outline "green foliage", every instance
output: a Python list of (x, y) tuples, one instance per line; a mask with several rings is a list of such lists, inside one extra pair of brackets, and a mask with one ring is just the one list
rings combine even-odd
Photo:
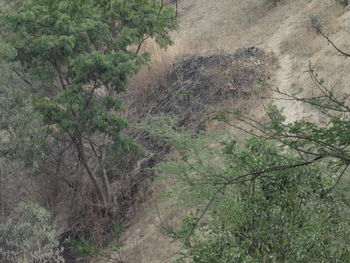
[(114, 237), (113, 244), (108, 246), (108, 252), (103, 251), (95, 246), (92, 242), (83, 238), (79, 239), (67, 239), (66, 242), (72, 250), (78, 253), (82, 256), (93, 258), (97, 258), (98, 257), (102, 258), (108, 262), (120, 262), (111, 255), (118, 255), (119, 252), (123, 245), (120, 239), (123, 232), (123, 228), (118, 222), (112, 221), (113, 233), (113, 239)]
[[(128, 123), (119, 115), (123, 109), (116, 95), (127, 88), (129, 78), (137, 72), (141, 65), (149, 62), (149, 54), (140, 51), (145, 40), (152, 38), (163, 48), (172, 43), (168, 33), (177, 27), (174, 10), (160, 1), (146, 0), (111, 0), (107, 1), (83, 0), (76, 1), (64, 0), (53, 1), (49, 0), (20, 0), (0, 6), (1, 42), (10, 50), (2, 54), (5, 59), (14, 66), (13, 71), (25, 81), (26, 87), (20, 90), (25, 93), (20, 98), (27, 104), (32, 116), (28, 121), (34, 120), (39, 114), (38, 123), (28, 128), (25, 140), (33, 145), (33, 149), (42, 148), (41, 159), (35, 162), (37, 174), (43, 174), (48, 160), (56, 162), (57, 168), (62, 165), (62, 156), (73, 146), (76, 152), (68, 154), (77, 156), (78, 161), (77, 165), (83, 168), (93, 184), (98, 195), (98, 204), (110, 208), (112, 199), (107, 174), (111, 164), (116, 163), (120, 155), (129, 152), (138, 152), (136, 145), (121, 133)], [(13, 151), (18, 154), (22, 152), (25, 158), (31, 154), (18, 148)], [(29, 132), (46, 135), (31, 137)], [(8, 140), (9, 145), (13, 143), (16, 137)], [(3, 126), (7, 131), (12, 129)], [(50, 147), (46, 147), (50, 140)], [(58, 149), (60, 144), (63, 149)], [(17, 137), (17, 131), (13, 132)], [(52, 147), (54, 141), (56, 146)]]
[[(350, 131), (349, 133), (350, 122), (349, 118), (350, 108), (348, 104), (349, 93), (336, 94), (326, 86), (325, 81), (319, 77), (310, 63), (309, 68), (309, 74), (319, 94), (318, 96), (305, 98), (301, 97), (299, 93), (293, 94), (282, 94), (288, 96), (292, 99), (298, 100), (314, 108), (319, 115), (326, 120), (323, 124), (306, 120), (300, 120), (289, 123), (285, 121), (285, 118), (275, 117), (284, 115), (274, 106), (270, 106), (267, 112), (269, 119), (268, 123), (258, 124), (265, 137), (272, 138), (293, 149), (304, 155), (305, 158), (318, 157), (318, 158), (327, 159), (328, 163), (335, 167), (347, 167), (350, 163), (349, 146), (350, 148)], [(244, 116), (241, 120), (245, 121)], [(276, 92), (280, 92), (277, 88)]]
[[(218, 156), (203, 154), (209, 150), (200, 135), (191, 141), (189, 135), (182, 135), (187, 145), (180, 150), (181, 156), (187, 157), (175, 159), (160, 167), (170, 174), (172, 170), (176, 177), (176, 181), (186, 186), (187, 202), (191, 201), (191, 196), (204, 203), (201, 211), (185, 218), (184, 225), (177, 234), (183, 238), (187, 250), (180, 261), (188, 258), (193, 262), (341, 262), (350, 262), (349, 237), (349, 177), (348, 168), (350, 164), (349, 103), (349, 94), (342, 91), (338, 93), (326, 86), (326, 81), (320, 78), (310, 63), (309, 73), (317, 92), (315, 96), (304, 97), (298, 93), (291, 94), (282, 92), (278, 88), (273, 91), (288, 98), (307, 104), (316, 110), (322, 121), (315, 122), (303, 119), (292, 122), (288, 122), (280, 109), (273, 105), (267, 107), (268, 122), (259, 122), (239, 112), (225, 112), (218, 114), (214, 118), (255, 136), (247, 141), (242, 148), (236, 141), (224, 139), (222, 151)], [(316, 20), (314, 27), (338, 52), (347, 57), (350, 55), (337, 47), (322, 30)], [(174, 142), (159, 129), (154, 134), (160, 136), (169, 143)], [(208, 168), (212, 166), (213, 162), (218, 164), (216, 169)], [(203, 145), (203, 153), (197, 150)], [(237, 119), (230, 121), (233, 114)], [(176, 147), (184, 145), (177, 142)], [(218, 148), (218, 142), (213, 147)]]
[[(224, 262), (291, 262), (349, 262), (350, 252), (348, 245), (350, 231), (348, 207), (342, 196), (332, 189), (337, 182), (334, 176), (328, 176), (337, 172), (330, 167), (305, 161), (286, 147), (277, 146), (267, 140), (256, 137), (249, 139), (242, 146), (225, 135), (218, 136), (201, 134), (195, 136), (174, 130), (168, 125), (177, 123), (159, 117), (150, 126), (155, 128), (146, 128), (154, 135), (175, 146), (178, 152), (167, 162), (160, 165), (159, 169), (176, 178), (173, 189), (176, 200), (180, 200), (193, 210), (190, 215), (184, 218), (182, 226), (175, 236), (184, 242), (186, 250), (179, 262)], [(283, 119), (277, 114), (276, 123)]]
[[(149, 128), (150, 132), (176, 147), (179, 153), (159, 168), (165, 172), (176, 176), (176, 189), (183, 189), (176, 198), (196, 208), (183, 221), (183, 226), (173, 236), (182, 239), (187, 250), (178, 261), (203, 262), (342, 262), (350, 262), (349, 237), (349, 187), (348, 168), (350, 164), (349, 117), (350, 109), (348, 103), (349, 93), (337, 94), (327, 87), (325, 81), (319, 78), (310, 64), (310, 76), (319, 92), (315, 97), (304, 98), (298, 94), (286, 94), (277, 89), (276, 92), (314, 107), (326, 121), (320, 123), (303, 120), (287, 122), (281, 111), (274, 104), (267, 107), (268, 122), (263, 123), (252, 119), (239, 112), (235, 112), (236, 122), (231, 121), (230, 112), (223, 112), (213, 117), (256, 136), (249, 139), (242, 145), (226, 136), (216, 139), (212, 134), (208, 137), (203, 134), (193, 136), (178, 131), (176, 123), (165, 119), (157, 119), (153, 122), (160, 128), (155, 129)], [(244, 122), (245, 128), (236, 123)]]
[(77, 240), (73, 239), (70, 239), (66, 241), (72, 248), (73, 250), (77, 252), (81, 255), (84, 256), (95, 257), (99, 255), (100, 254), (100, 250), (93, 245), (92, 243), (85, 239), (81, 239)]
[(5, 223), (0, 225), (0, 241), (1, 245), (0, 252), (0, 261), (5, 263), (18, 262), (24, 263), (45, 262), (65, 262), (61, 256), (62, 250), (58, 247), (59, 245), (56, 232), (50, 224), (51, 215), (45, 209), (34, 203), (21, 203), (15, 211), (13, 215), (7, 219)]
[[(42, 162), (45, 158), (46, 144), (43, 139), (46, 134), (45, 128), (42, 127), (42, 123), (41, 116), (35, 111), (31, 102), (31, 95), (28, 89), (26, 89), (26, 83), (17, 75), (12, 70), (17, 66), (11, 63), (1, 62), (0, 67), (0, 125), (1, 138), (0, 143), (0, 157), (6, 157), (2, 159), (3, 165), (7, 160), (7, 165), (11, 166), (32, 168), (30, 173), (35, 174), (38, 163)], [(2, 52), (11, 55), (11, 51), (6, 46), (2, 45)]]
[[(116, 120), (108, 119), (116, 117), (106, 115), (110, 109), (104, 107), (100, 100), (105, 99), (95, 93), (100, 89), (106, 89), (110, 93), (123, 91), (127, 86), (129, 77), (136, 72), (140, 65), (146, 61), (146, 54), (140, 55), (130, 49), (131, 45), (140, 44), (145, 38), (154, 37), (162, 46), (172, 43), (166, 32), (170, 29), (174, 29), (175, 25), (171, 10), (167, 8), (162, 8), (155, 1), (135, 0), (133, 1), (111, 1), (105, 2), (83, 1), (73, 4), (69, 1), (22, 1), (21, 7), (16, 10), (3, 9), (1, 18), (4, 31), (3, 40), (14, 48), (16, 55), (10, 59), (20, 63), (21, 70), (35, 80), (41, 80), (41, 84), (36, 84), (34, 89), (49, 89), (56, 96), (49, 96), (43, 95), (46, 99), (35, 100), (36, 107), (45, 118), (48, 124), (58, 124), (71, 131), (76, 127), (77, 123), (85, 123), (85, 126), (98, 126), (100, 130), (115, 129), (116, 134), (125, 125)], [(116, 102), (113, 106), (117, 107), (120, 103)], [(100, 119), (105, 121), (96, 123)]]

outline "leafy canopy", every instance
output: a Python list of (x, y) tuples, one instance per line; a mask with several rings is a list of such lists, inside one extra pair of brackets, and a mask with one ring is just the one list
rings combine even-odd
[[(149, 55), (141, 50), (142, 44), (151, 37), (163, 48), (172, 43), (168, 32), (177, 28), (174, 10), (168, 6), (164, 6), (162, 1), (144, 0), (20, 0), (10, 1), (0, 7), (1, 44), (12, 51), (1, 54), (13, 66), (12, 71), (26, 82), (29, 103), (33, 105), (33, 110), (41, 115), (42, 123), (40, 127), (43, 135), (37, 143), (48, 147), (38, 147), (43, 160), (61, 151), (61, 155), (53, 158), (61, 166), (59, 159), (73, 144), (77, 158), (98, 190), (101, 199), (107, 202), (107, 196), (103, 197), (103, 191), (108, 192), (109, 185), (106, 175), (106, 162), (119, 154), (133, 150), (135, 147), (131, 140), (122, 134), (122, 130), (127, 126), (127, 122), (117, 113), (124, 109), (116, 95), (127, 88), (129, 78), (138, 71), (141, 65), (149, 62)], [(92, 167), (92, 156), (98, 164), (96, 169)], [(47, 143), (57, 140), (56, 146), (50, 147)], [(9, 151), (5, 149), (2, 154), (8, 155)], [(63, 145), (61, 150), (57, 150), (58, 145)], [(102, 189), (102, 180), (106, 189)], [(32, 131), (38, 127), (31, 127)], [(31, 140), (28, 136), (25, 141)], [(96, 137), (100, 138), (97, 142)]]
[(195, 135), (185, 133), (173, 128), (176, 123), (157, 117), (147, 129), (154, 135), (175, 146), (178, 152), (158, 168), (176, 179), (170, 191), (178, 202), (188, 208), (190, 212), (184, 219), (180, 229), (170, 232), (174, 237), (183, 241), (186, 250), (178, 262), (196, 262), (200, 263), (229, 262), (255, 263), (266, 262), (329, 262), (347, 262), (350, 258), (350, 251), (348, 246), (350, 226), (347, 201), (333, 189), (337, 182), (337, 178), (328, 175), (335, 173), (333, 169), (322, 164), (305, 161), (287, 147), (277, 146), (270, 141), (257, 137), (250, 138), (241, 145), (226, 135), (222, 136), (206, 133)]
[[(33, 92), (38, 94), (35, 98), (35, 104), (37, 108), (43, 115), (48, 124), (57, 124), (63, 131), (70, 130), (77, 125), (85, 123), (83, 130), (90, 132), (101, 131), (113, 137), (127, 124), (118, 117), (109, 114), (110, 110), (121, 110), (120, 103), (109, 95), (126, 90), (129, 77), (136, 72), (141, 64), (147, 62), (147, 54), (138, 54), (138, 47), (146, 38), (154, 38), (162, 47), (171, 44), (168, 31), (176, 28), (173, 11), (167, 7), (163, 7), (156, 1), (143, 0), (121, 1), (91, 1), (87, 0), (75, 1), (59, 1), (43, 0), (35, 1), (26, 0), (18, 1), (19, 5), (16, 9), (3, 8), (1, 15), (1, 24), (3, 29), (2, 40), (13, 47), (16, 54), (9, 59), (20, 63), (21, 74), (31, 79)], [(106, 89), (98, 94), (97, 90)], [(136, 48), (131, 47), (136, 44)]]

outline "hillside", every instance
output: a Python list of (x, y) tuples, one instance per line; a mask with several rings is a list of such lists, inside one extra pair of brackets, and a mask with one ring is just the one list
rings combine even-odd
[[(153, 69), (146, 74), (159, 76), (161, 70), (168, 69), (184, 56), (193, 55), (231, 55), (241, 48), (255, 47), (274, 55), (277, 60), (276, 71), (273, 67), (269, 69), (269, 86), (277, 87), (283, 92), (292, 93), (303, 87), (305, 96), (312, 93), (312, 85), (309, 76), (306, 72), (309, 61), (316, 65), (318, 73), (339, 91), (350, 90), (346, 85), (349, 80), (350, 73), (347, 58), (338, 56), (336, 51), (328, 45), (326, 40), (313, 32), (309, 22), (312, 16), (319, 17), (329, 33), (330, 38), (345, 50), (349, 50), (346, 31), (349, 21), (350, 12), (332, 1), (306, 1), (302, 0), (292, 1), (283, 1), (275, 7), (270, 6), (263, 1), (226, 1), (197, 0), (193, 1), (179, 1), (179, 10), (180, 30), (174, 36), (174, 45), (165, 52), (155, 51)], [(183, 213), (180, 209), (167, 207), (167, 203), (162, 201), (161, 192), (167, 188), (166, 182), (152, 184), (152, 194), (147, 197), (142, 210), (130, 224), (123, 238), (124, 246), (121, 252), (121, 257), (125, 262), (146, 263), (151, 262), (158, 263), (173, 262), (174, 253), (178, 252), (181, 246), (167, 237), (162, 229), (161, 224), (169, 226), (178, 224), (179, 218)], [(277, 106), (283, 109), (288, 121), (307, 119), (318, 121), (319, 115), (310, 107), (300, 102), (284, 100), (274, 100)], [(264, 118), (261, 109), (262, 101), (255, 99), (248, 104), (253, 105), (250, 113), (260, 119)], [(212, 120), (206, 124), (209, 129), (225, 129)], [(223, 85), (222, 75), (219, 70), (215, 79), (218, 85)], [(266, 97), (281, 97), (280, 94), (266, 94)], [(135, 89), (145, 88), (136, 84)], [(226, 100), (225, 104), (230, 105), (232, 102)], [(233, 129), (234, 134), (240, 132)]]
[(270, 262), (346, 263), (350, 257), (349, 184), (350, 150), (349, 118), (350, 48), (349, 40), (350, 9), (345, 0), (175, 0), (47, 1), (20, 0), (0, 5), (0, 21), (4, 27), (1, 33), (0, 92), (0, 263), (23, 262), (159, 263), (184, 262)]

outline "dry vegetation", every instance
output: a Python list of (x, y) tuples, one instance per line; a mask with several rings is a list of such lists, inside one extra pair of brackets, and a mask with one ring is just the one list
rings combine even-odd
[[(342, 57), (334, 56), (335, 52), (310, 28), (310, 19), (316, 18), (329, 31), (329, 36), (346, 49), (350, 50), (350, 45), (347, 40), (350, 29), (350, 12), (332, 1), (307, 0), (283, 1), (274, 8), (272, 1), (253, 0), (249, 1), (233, 0), (197, 0), (189, 1), (179, 0), (178, 14), (180, 22), (180, 30), (174, 34), (174, 44), (165, 51), (158, 48), (154, 41), (147, 42), (145, 48), (152, 56), (152, 68), (145, 67), (132, 79), (129, 90), (121, 97), (127, 102), (125, 106), (125, 116), (133, 126), (156, 114), (177, 114), (182, 120), (182, 125), (193, 131), (206, 129), (215, 130), (227, 128), (210, 119), (213, 113), (222, 109), (244, 108), (257, 118), (264, 118), (263, 107), (267, 100), (260, 100), (274, 94), (259, 82), (267, 79), (271, 87), (281, 87), (290, 92), (304, 88), (304, 94), (313, 94), (313, 90), (308, 88), (310, 81), (305, 71), (309, 59), (316, 65), (316, 69), (336, 91), (348, 89), (350, 61)], [(116, 257), (123, 263), (162, 263), (173, 262), (174, 256), (181, 248), (178, 243), (174, 243), (166, 234), (166, 229), (176, 226), (184, 212), (163, 200), (162, 191), (167, 190), (168, 181), (153, 181), (157, 174), (151, 169), (164, 158), (169, 149), (132, 126), (127, 132), (145, 147), (145, 157), (137, 163), (125, 156), (118, 172), (119, 177), (112, 180), (112, 191), (117, 193), (119, 216), (126, 227), (122, 240), (124, 245)], [(51, 208), (53, 203), (59, 204), (54, 211), (59, 229), (68, 229), (94, 236), (100, 244), (104, 244), (111, 229), (111, 225), (90, 206), (78, 207), (85, 199), (74, 190), (74, 172), (69, 165), (69, 160), (73, 156), (65, 156), (67, 177), (62, 178), (52, 172), (51, 180), (59, 182), (53, 189), (51, 181), (42, 181), (34, 185), (17, 171), (15, 180), (0, 167), (0, 183), (1, 213), (5, 214), (7, 208), (20, 201), (23, 196), (30, 196)], [(318, 118), (308, 108), (300, 104), (289, 104), (281, 101), (287, 115), (290, 119), (303, 118)], [(28, 186), (24, 192), (15, 192), (19, 184)], [(61, 238), (68, 237), (71, 233), (67, 231)], [(106, 262), (101, 258), (94, 262)], [(84, 186), (89, 189), (89, 183), (85, 182)], [(66, 191), (57, 191), (63, 187)]]
[[(204, 120), (208, 113), (199, 109), (200, 114), (189, 104), (185, 107), (184, 97), (175, 96), (180, 86), (199, 99), (211, 109), (239, 107), (246, 106), (254, 117), (263, 118), (262, 105), (267, 102), (259, 100), (261, 96), (266, 97), (270, 91), (261, 89), (259, 95), (247, 98), (241, 93), (238, 97), (235, 90), (239, 85), (241, 76), (247, 73), (251, 77), (255, 75), (245, 65), (246, 61), (232, 59), (236, 50), (247, 50), (252, 46), (263, 49), (265, 53), (272, 52), (276, 54), (279, 66), (277, 71), (272, 56), (261, 64), (270, 65), (264, 69), (265, 75), (272, 77), (268, 83), (274, 87), (288, 83), (285, 88), (290, 92), (309, 85), (309, 77), (305, 72), (309, 59), (317, 65), (317, 69), (338, 90), (343, 88), (348, 79), (348, 62), (343, 58), (336, 56), (326, 42), (314, 33), (310, 26), (310, 17), (322, 17), (321, 22), (326, 26), (329, 33), (340, 43), (347, 47), (344, 35), (348, 27), (349, 13), (332, 1), (282, 1), (275, 9), (259, 1), (222, 1), (219, 6), (216, 1), (180, 1), (179, 14), (181, 25), (180, 31), (174, 36), (175, 44), (168, 52), (160, 53), (151, 48), (151, 53), (156, 55), (152, 70), (145, 69), (133, 80), (130, 93), (133, 98), (128, 109), (129, 115), (139, 120), (155, 112), (171, 112), (176, 112), (190, 117), (188, 123), (194, 124)], [(140, 263), (157, 262), (173, 262), (171, 256), (179, 247), (164, 235), (161, 224), (172, 226), (178, 224), (178, 219), (184, 211), (179, 211), (162, 200), (160, 192), (166, 189), (166, 184), (152, 184), (152, 196), (147, 198), (144, 204), (145, 209), (129, 226), (124, 236), (125, 245), (121, 252), (124, 262)], [(292, 118), (314, 117), (308, 108), (300, 104), (290, 106), (281, 101), (286, 113)], [(221, 62), (214, 70), (209, 67), (202, 68), (197, 65), (200, 60), (211, 61), (215, 58), (229, 61), (230, 67)], [(196, 80), (203, 83), (198, 87), (208, 87), (202, 82), (209, 83), (199, 77), (199, 71), (203, 76), (211, 78), (207, 99), (196, 86)], [(207, 120), (205, 128), (215, 130), (225, 128), (216, 122)], [(286, 68), (284, 64), (283, 56), (288, 56), (290, 63)], [(190, 79), (183, 76), (190, 72), (198, 77)], [(253, 58), (254, 69), (259, 67), (257, 60)], [(249, 83), (242, 83), (243, 88), (249, 89)], [(284, 74), (285, 79), (278, 78), (277, 74)], [(183, 81), (174, 78), (175, 72)], [(220, 98), (220, 93), (230, 100)], [(229, 94), (236, 94), (237, 101)], [(183, 106), (179, 111), (179, 103)], [(259, 85), (254, 85), (256, 90)]]
[(243, 100), (246, 103), (251, 100), (252, 96), (263, 92), (263, 88), (260, 84), (262, 79), (266, 79), (269, 71), (274, 69), (277, 61), (272, 54), (267, 54), (261, 49), (254, 47), (240, 48), (232, 55), (199, 55), (185, 56), (174, 63), (168, 71), (162, 78), (160, 82), (154, 82), (150, 89), (152, 96), (149, 96), (146, 101), (144, 96), (136, 96), (132, 91), (125, 97), (128, 102), (127, 107), (128, 111), (135, 110), (131, 116), (133, 121), (139, 122), (150, 116), (161, 115), (177, 115), (181, 120), (181, 125), (192, 130), (203, 130), (213, 113), (224, 109), (228, 102), (230, 105), (235, 104), (235, 109)]

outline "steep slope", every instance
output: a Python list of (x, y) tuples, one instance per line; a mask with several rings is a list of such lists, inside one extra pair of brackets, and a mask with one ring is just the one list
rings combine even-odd
[[(296, 27), (298, 23), (302, 19), (303, 15), (302, 13), (298, 13), (290, 12), (282, 22), (279, 27), (268, 40), (265, 45), (267, 49), (275, 53), (278, 58), (279, 64), (279, 68), (275, 75), (275, 86), (278, 87), (281, 92), (286, 93), (290, 92), (293, 81), (293, 62), (290, 54), (282, 54), (281, 49), (281, 45), (284, 40), (292, 35), (295, 35)], [(293, 121), (301, 117), (302, 104), (301, 106), (299, 102), (291, 101), (277, 100), (276, 105), (280, 108), (286, 108), (288, 109), (285, 113), (288, 121)], [(282, 97), (278, 95), (280, 94), (275, 94), (276, 97)]]
[[(169, 49), (167, 53), (157, 53), (157, 49), (153, 47), (154, 58), (154, 68), (160, 71), (168, 69), (175, 60), (185, 54), (232, 54), (240, 47), (258, 47), (268, 52), (273, 52), (278, 60), (279, 67), (275, 72), (271, 72), (271, 78), (268, 83), (271, 87), (276, 88), (285, 93), (295, 92), (303, 88), (302, 95), (308, 95), (314, 92), (308, 76), (305, 72), (309, 60), (317, 65), (317, 69), (338, 91), (345, 87), (345, 83), (349, 80), (350, 70), (348, 66), (350, 62), (339, 56), (327, 45), (326, 41), (312, 32), (308, 25), (310, 15), (318, 16), (336, 42), (346, 49), (346, 37), (343, 33), (347, 26), (350, 12), (340, 7), (333, 1), (308, 1), (304, 0), (284, 1), (275, 8), (263, 1), (254, 1), (224, 0), (220, 1), (210, 0), (195, 0), (191, 1), (179, 1), (179, 8), (180, 30), (174, 36), (174, 46)], [(166, 187), (166, 182), (155, 182), (152, 187), (152, 196), (146, 197), (146, 201), (139, 210), (138, 215), (129, 225), (124, 235), (123, 240), (124, 245), (118, 257), (122, 262), (133, 263), (162, 263), (173, 262), (173, 256), (180, 248), (179, 244), (171, 242), (159, 224), (176, 225), (183, 211), (168, 207), (166, 202), (162, 202), (161, 193)], [(291, 101), (277, 93), (265, 94), (279, 99), (274, 101), (278, 107), (283, 108), (288, 122), (303, 118), (318, 120), (318, 116), (308, 107), (299, 102)], [(139, 79), (145, 79), (145, 75), (159, 76), (159, 72), (155, 73), (147, 71)], [(137, 89), (141, 81), (135, 81), (132, 89)], [(256, 107), (255, 112), (261, 116), (260, 108)], [(155, 77), (146, 78), (153, 81)]]

